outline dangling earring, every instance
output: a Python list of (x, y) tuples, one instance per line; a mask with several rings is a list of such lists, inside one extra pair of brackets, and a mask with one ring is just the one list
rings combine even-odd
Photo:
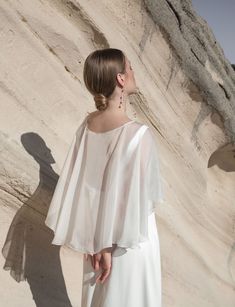
[(120, 101), (119, 108), (121, 108), (121, 104), (123, 103), (123, 89), (122, 87), (122, 92), (120, 97)]

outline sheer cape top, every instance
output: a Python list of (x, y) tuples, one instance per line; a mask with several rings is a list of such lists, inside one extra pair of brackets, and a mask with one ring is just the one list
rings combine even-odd
[(96, 133), (87, 128), (87, 116), (80, 125), (74, 135), (65, 160), (50, 204), (45, 223), (54, 233), (52, 244), (59, 245), (66, 245), (71, 248), (82, 253), (94, 254), (114, 244), (123, 249), (139, 247), (139, 243), (148, 240), (148, 215), (152, 213), (160, 202), (164, 202), (161, 182), (157, 146), (150, 128), (146, 125), (133, 120), (117, 128), (104, 132)]

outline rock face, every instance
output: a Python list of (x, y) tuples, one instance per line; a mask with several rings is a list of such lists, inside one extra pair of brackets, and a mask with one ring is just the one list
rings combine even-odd
[[(63, 247), (51, 246), (52, 232), (43, 224), (63, 162), (74, 131), (87, 113), (95, 109), (93, 99), (85, 88), (82, 77), (83, 63), (88, 54), (95, 49), (111, 47), (122, 49), (130, 59), (134, 69), (139, 92), (131, 97), (127, 106), (129, 116), (149, 125), (156, 135), (163, 178), (166, 203), (159, 207), (156, 217), (160, 239), (162, 266), (163, 307), (197, 307), (234, 306), (235, 298), (235, 172), (235, 102), (235, 73), (207, 24), (194, 10), (190, 1), (169, 0), (147, 1), (75, 1), (53, 0), (1, 1), (0, 8), (1, 47), (0, 58), (0, 84), (1, 104), (0, 123), (1, 127), (0, 192), (2, 267), (0, 278), (5, 287), (1, 287), (1, 306), (33, 306), (35, 301), (36, 306), (80, 306), (82, 263), (82, 255)], [(27, 280), (19, 287), (18, 281)]]

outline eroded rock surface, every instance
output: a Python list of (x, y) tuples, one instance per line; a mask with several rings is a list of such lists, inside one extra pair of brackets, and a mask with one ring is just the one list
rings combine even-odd
[(74, 132), (86, 113), (95, 110), (94, 102), (84, 85), (82, 77), (83, 63), (88, 54), (95, 49), (113, 47), (122, 49), (130, 59), (134, 70), (139, 91), (129, 99), (128, 113), (132, 118), (148, 124), (155, 133), (158, 146), (166, 200), (156, 213), (156, 217), (160, 239), (162, 266), (163, 307), (211, 307), (220, 306), (233, 307), (235, 300), (235, 173), (235, 102), (235, 72), (206, 22), (195, 12), (190, 1), (169, 0), (147, 1), (88, 1), (42, 0), (24, 1), (8, 0), (0, 3), (0, 65), (1, 69), (0, 78), (1, 111), (0, 116), (0, 192), (1, 242), (2, 250), (0, 279), (3, 285), (1, 292), (1, 305), (6, 306), (80, 306), (82, 263), (82, 255), (65, 248), (49, 245), (53, 234), (43, 223), (67, 151)]

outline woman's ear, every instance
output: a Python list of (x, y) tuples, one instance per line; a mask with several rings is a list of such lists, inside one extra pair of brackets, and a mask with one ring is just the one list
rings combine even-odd
[(118, 83), (122, 86), (124, 86), (125, 77), (124, 74), (118, 73), (116, 78), (117, 78)]

